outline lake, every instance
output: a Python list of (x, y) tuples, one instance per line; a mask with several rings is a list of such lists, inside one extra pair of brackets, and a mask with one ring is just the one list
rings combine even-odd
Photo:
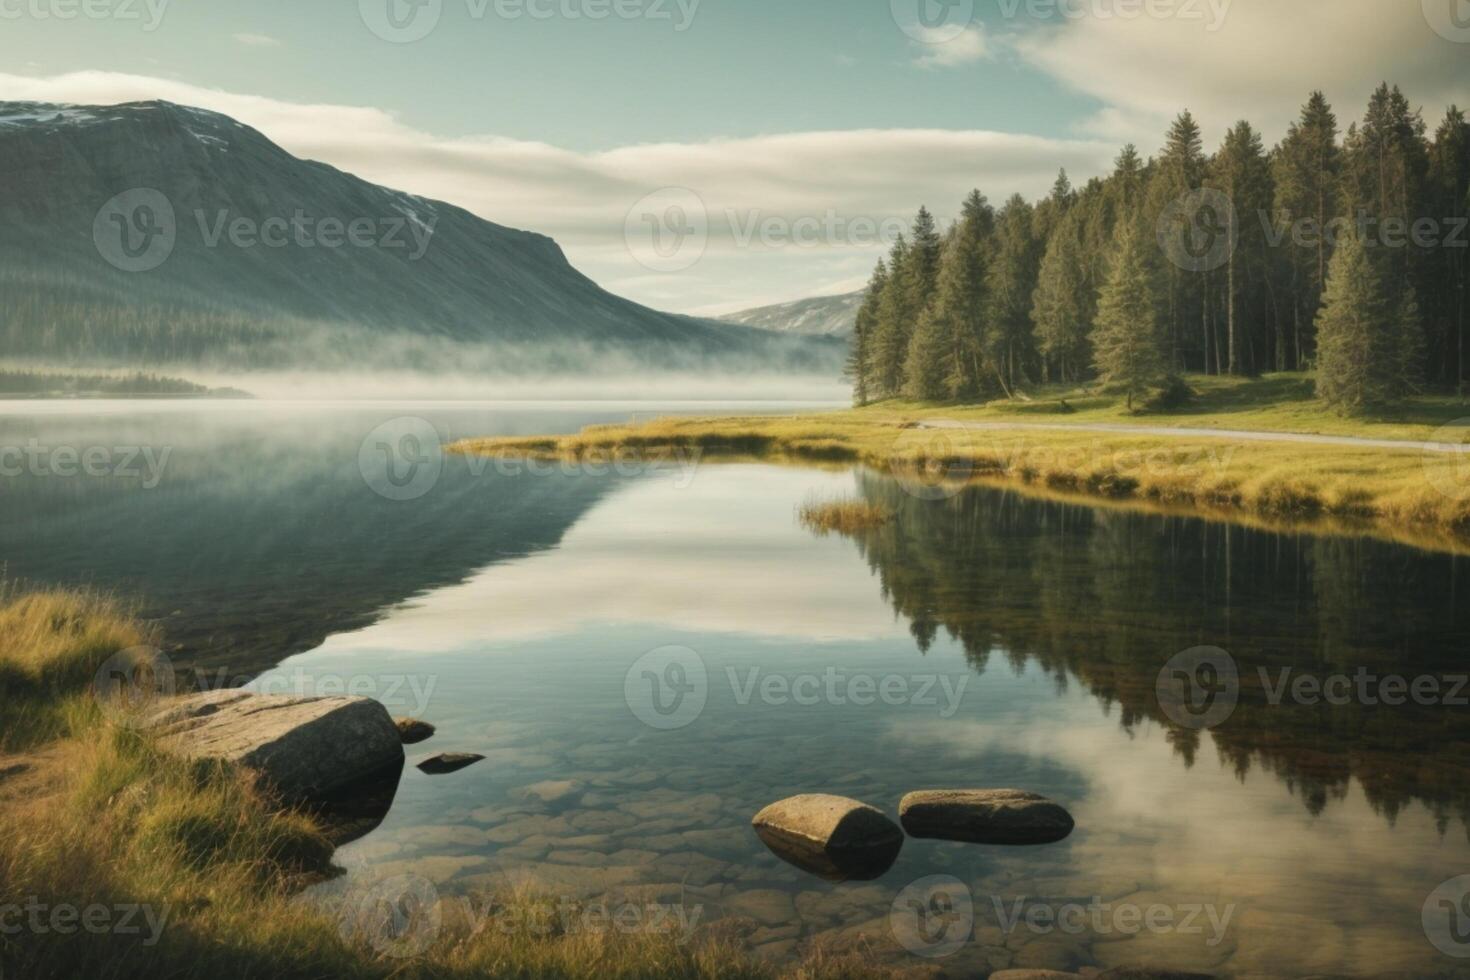
[[(1235, 975), (1450, 973), (1470, 950), (1461, 926), (1470, 868), (1469, 566), (1464, 558), (1358, 537), (1278, 533), (1132, 509), (1084, 506), (983, 487), (938, 493), (868, 471), (671, 460), (656, 466), (523, 465), (443, 454), (448, 440), (475, 435), (551, 433), (667, 412), (790, 411), (790, 405), (0, 403), (0, 560), (12, 581), (90, 585), (131, 597), (166, 629), (169, 656), (195, 680), (275, 691), (366, 694), (439, 727), (436, 737), (415, 747), (383, 823), (338, 851), (346, 874), (302, 899), (329, 903), (403, 883), (452, 902), (487, 890), (523, 886), (557, 898), (578, 927), (659, 922), (719, 926), (764, 956), (788, 958), (815, 942), (954, 972), (1143, 964)], [(1021, 788), (1066, 805), (1077, 827), (1061, 844), (1014, 849), (910, 839), (889, 871), (871, 881), (827, 882), (779, 859), (750, 830), (756, 811), (790, 794), (823, 792), (863, 799), (894, 816), (905, 792), (950, 787)], [(848, 537), (814, 535), (796, 517), (805, 500), (856, 495), (892, 510), (888, 525)], [(487, 760), (450, 775), (426, 776), (413, 763), (441, 752), (479, 752)]]

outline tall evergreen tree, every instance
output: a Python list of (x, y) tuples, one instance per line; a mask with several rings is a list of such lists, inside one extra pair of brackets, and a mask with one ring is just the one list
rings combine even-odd
[(1433, 291), (1427, 299), (1428, 319), (1432, 325), (1434, 358), (1442, 365), (1436, 374), (1460, 387), (1466, 381), (1467, 291), (1470, 287), (1470, 182), (1470, 126), (1463, 111), (1452, 105), (1436, 132), (1429, 162), (1429, 196), (1431, 214), (1445, 223), (1440, 230), (1441, 240), (1429, 265)]
[[(1260, 137), (1247, 121), (1241, 121), (1231, 129), (1213, 163), (1212, 176), (1219, 190), (1228, 196), (1233, 206), (1226, 217), (1228, 239), (1232, 244), (1226, 261), (1224, 290), (1228, 355), (1227, 370), (1232, 375), (1241, 373), (1245, 342), (1241, 322), (1243, 308), (1251, 311), (1255, 323), (1267, 322), (1266, 307), (1267, 243), (1260, 218), (1269, 213), (1272, 200), (1272, 186), (1269, 166)], [(1279, 331), (1273, 345), (1277, 367), (1284, 370), (1285, 348)], [(1253, 359), (1251, 365), (1252, 372), (1260, 367)]]
[[(930, 393), (920, 397), (936, 398), (942, 395), (954, 398), (975, 396), (983, 389), (982, 367), (987, 247), (994, 233), (994, 213), (984, 196), (977, 189), (966, 198), (961, 215), (943, 255), (933, 310), (934, 330), (942, 345), (941, 366), (927, 360), (910, 373), (911, 383)], [(929, 342), (927, 337), (923, 345), (927, 351)]]
[(857, 314), (846, 367), (846, 376), (853, 381), (855, 403), (860, 406), (866, 405), (872, 399), (875, 389), (873, 376), (874, 342), (884, 290), (888, 280), (888, 271), (885, 261), (880, 258), (869, 281), (864, 297)]
[[(1149, 228), (1155, 228), (1166, 209), (1202, 186), (1207, 171), (1200, 126), (1189, 111), (1185, 111), (1178, 116), (1171, 126), (1155, 174), (1148, 187), (1147, 219)], [(1200, 367), (1208, 371), (1210, 323), (1206, 306), (1207, 273), (1191, 272), (1167, 262), (1163, 265), (1163, 315), (1171, 362), (1183, 363), (1185, 340), (1198, 326), (1202, 336), (1203, 353)]]
[(1039, 254), (1038, 244), (1033, 236), (1033, 208), (1019, 195), (1013, 195), (997, 217), (995, 240), (987, 269), (985, 326), (983, 344), (988, 362), (1008, 396), (1012, 395), (1017, 384), (1027, 378), (1027, 365), (1033, 360), (1035, 348), (1034, 327), (1031, 320)]
[(1079, 380), (1081, 371), (1089, 364), (1088, 337), (1092, 315), (1082, 251), (1081, 232), (1075, 215), (1069, 214), (1053, 232), (1041, 264), (1034, 299), (1033, 319), (1048, 379), (1051, 365), (1056, 365), (1058, 378), (1065, 382)]
[[(1311, 352), (1314, 343), (1309, 330), (1321, 303), (1331, 256), (1330, 224), (1340, 216), (1340, 194), (1341, 154), (1337, 143), (1338, 126), (1336, 117), (1322, 92), (1313, 93), (1272, 160), (1275, 185), (1275, 228), (1281, 239), (1287, 273), (1292, 333), (1292, 367), (1300, 367)], [(1303, 234), (1293, 235), (1294, 226)]]
[(916, 313), (909, 303), (912, 292), (907, 283), (913, 275), (910, 251), (906, 238), (901, 233), (892, 247), (888, 263), (888, 278), (877, 305), (871, 345), (870, 377), (872, 387), (871, 396), (876, 399), (893, 398), (901, 392), (904, 365), (910, 341), (910, 328)]
[(1384, 248), (1388, 263), (1384, 270), (1392, 289), (1418, 284), (1424, 265), (1422, 253), (1407, 243), (1408, 231), (1415, 219), (1424, 214), (1424, 190), (1428, 164), (1428, 148), (1425, 138), (1426, 127), (1419, 112), (1413, 108), (1400, 90), (1385, 83), (1373, 94), (1361, 128), (1352, 128), (1345, 144), (1344, 191), (1349, 219), (1364, 222), (1371, 240), (1381, 247), (1399, 241), (1399, 247)]
[(1125, 391), (1128, 411), (1152, 387), (1167, 377), (1166, 359), (1161, 348), (1156, 302), (1147, 259), (1138, 229), (1129, 223), (1120, 226), (1112, 274), (1101, 294), (1093, 339), (1094, 363), (1102, 382)]
[(1417, 304), (1412, 288), (1399, 289), (1396, 300), (1379, 264), (1392, 268), (1392, 256), (1375, 262), (1363, 236), (1355, 227), (1344, 234), (1331, 264), (1324, 303), (1317, 322), (1318, 344), (1317, 391), (1320, 398), (1330, 407), (1344, 414), (1358, 414), (1370, 407), (1389, 404), (1411, 391), (1417, 384), (1422, 337), (1419, 327)]

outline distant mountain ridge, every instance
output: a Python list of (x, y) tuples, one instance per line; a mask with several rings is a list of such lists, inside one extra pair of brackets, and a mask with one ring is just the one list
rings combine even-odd
[(747, 310), (721, 317), (720, 321), (795, 335), (841, 337), (849, 337), (854, 330), (858, 311), (866, 294), (866, 289), (849, 294), (811, 298)]
[(685, 367), (731, 360), (775, 368), (826, 370), (841, 357), (835, 346), (800, 343), (766, 332), (656, 311), (608, 292), (573, 268), (552, 238), (491, 223), (457, 206), (381, 187), (322, 163), (297, 159), (252, 128), (218, 113), (161, 102), (86, 107), (0, 101), (0, 336), (9, 356), (120, 363), (209, 363), (230, 366), (367, 364), (432, 368), (443, 363), (512, 368), (521, 363), (575, 369), (621, 354), (641, 363)]

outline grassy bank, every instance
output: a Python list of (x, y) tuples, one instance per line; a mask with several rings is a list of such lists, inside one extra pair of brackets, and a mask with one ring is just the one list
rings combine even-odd
[(696, 978), (837, 977), (874, 975), (860, 962), (817, 956), (783, 971), (750, 960), (715, 927), (684, 943), (675, 934), (556, 931), (537, 909), (548, 900), (525, 894), (477, 898), (478, 908), (497, 910), (492, 925), (453, 915), (450, 908), (425, 949), (413, 958), (385, 955), (328, 908), (299, 900), (301, 887), (333, 874), (329, 839), (313, 817), (281, 808), (245, 774), (218, 766), (185, 764), (163, 754), (143, 735), (112, 723), (89, 695), (93, 674), (117, 649), (151, 641), (153, 634), (114, 602), (89, 594), (51, 593), (0, 597), (0, 726), (8, 750), (0, 754), (0, 906), (19, 931), (0, 930), (0, 967), (6, 977), (112, 980), (116, 978), (407, 978), (434, 977)]
[[(1442, 542), (1461, 547), (1470, 536), (1470, 465), (1453, 454), (1428, 453), (1410, 440), (1453, 439), (1442, 427), (1470, 413), (1451, 397), (1423, 398), (1390, 415), (1349, 421), (1324, 411), (1311, 395), (1311, 380), (1296, 376), (1272, 376), (1254, 380), (1190, 378), (1196, 396), (1181, 406), (1133, 416), (1115, 396), (1059, 387), (1027, 401), (968, 406), (893, 403), (819, 414), (767, 417), (666, 418), (640, 425), (592, 427), (572, 436), (470, 440), (453, 447), (463, 453), (595, 459), (627, 454), (656, 459), (697, 453), (706, 458), (859, 463), (895, 472), (924, 494), (947, 483), (974, 480), (1022, 485), (1046, 492), (1087, 496), (1281, 524), (1326, 521), (1370, 528), (1432, 546)], [(1407, 441), (1403, 449), (1240, 440), (1227, 434), (1152, 434), (1142, 427), (1159, 427), (1343, 435)], [(1035, 430), (924, 428), (938, 419), (963, 423), (1107, 424), (1141, 428), (1139, 433), (1057, 429)]]

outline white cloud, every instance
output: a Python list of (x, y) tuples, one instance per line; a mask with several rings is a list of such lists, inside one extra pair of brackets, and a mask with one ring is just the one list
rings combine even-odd
[[(977, 185), (996, 202), (1013, 192), (1043, 195), (1061, 165), (1080, 179), (1106, 170), (1116, 149), (1109, 143), (1084, 139), (1062, 140), (985, 131), (869, 130), (791, 133), (693, 143), (642, 144), (583, 153), (547, 144), (496, 137), (443, 138), (408, 127), (386, 111), (371, 107), (290, 103), (151, 77), (85, 71), (47, 79), (0, 74), (0, 88), (12, 99), (102, 104), (159, 98), (222, 112), (260, 130), (295, 155), (322, 161), (392, 187), (454, 203), (495, 222), (542, 232), (559, 239), (574, 264), (609, 289), (661, 308), (684, 312), (739, 309), (811, 295), (820, 284), (857, 281), (866, 276), (885, 246), (860, 228), (864, 222), (906, 221), (924, 203), (943, 221), (956, 214), (966, 192)], [(654, 275), (637, 263), (626, 248), (623, 226), (631, 208), (645, 195), (667, 186), (695, 189), (710, 218), (711, 242), (703, 260), (683, 273)], [(839, 230), (838, 238), (815, 245), (739, 246), (731, 225), (830, 218)]]
[(233, 39), (243, 45), (253, 47), (282, 47), (282, 41), (268, 35), (253, 33), (237, 33), (233, 35)]
[(1431, 126), (1450, 102), (1466, 103), (1470, 85), (1470, 46), (1448, 42), (1430, 27), (1420, 3), (1367, 0), (1228, 0), (1215, 16), (1201, 3), (1199, 18), (1179, 16), (1127, 19), (1096, 15), (1105, 5), (1076, 4), (1079, 14), (1056, 25), (1024, 31), (1012, 42), (1026, 61), (1074, 89), (1096, 98), (1103, 106), (1082, 128), (1090, 135), (1135, 141), (1146, 154), (1157, 149), (1170, 119), (1186, 107), (1199, 118), (1211, 149), (1234, 122), (1245, 117), (1263, 130), (1269, 142), (1278, 140), (1312, 91), (1321, 88), (1334, 103), (1343, 127), (1361, 116), (1373, 88), (1385, 80), (1400, 84), (1414, 103), (1423, 106)]
[(966, 27), (957, 37), (945, 29), (916, 27), (912, 29), (923, 51), (916, 61), (919, 66), (927, 68), (950, 68), (978, 62), (990, 56), (990, 50), (986, 36), (981, 26), (977, 24)]

